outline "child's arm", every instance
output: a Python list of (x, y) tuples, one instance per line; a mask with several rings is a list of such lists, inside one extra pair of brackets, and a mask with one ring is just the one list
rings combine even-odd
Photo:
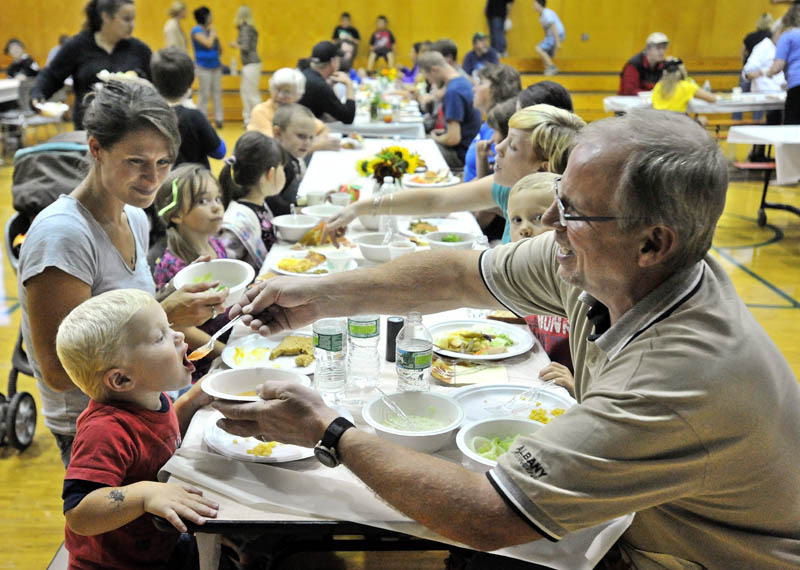
[(199, 525), (204, 524), (206, 517), (215, 518), (217, 514), (218, 504), (201, 496), (203, 492), (193, 487), (147, 481), (143, 481), (122, 487), (105, 487), (95, 490), (84, 497), (78, 505), (65, 513), (67, 524), (74, 533), (84, 536), (91, 536), (115, 530), (148, 512), (168, 520), (179, 532), (187, 532), (187, 528), (181, 519), (185, 519)]
[(476, 142), (476, 178), (482, 178), (490, 174), (489, 157), (491, 153), (492, 141), (490, 140), (484, 140)]
[(201, 385), (205, 377), (197, 382), (185, 393), (178, 398), (173, 405), (178, 419), (181, 436), (184, 436), (195, 412), (199, 409), (210, 404), (213, 398), (204, 392)]

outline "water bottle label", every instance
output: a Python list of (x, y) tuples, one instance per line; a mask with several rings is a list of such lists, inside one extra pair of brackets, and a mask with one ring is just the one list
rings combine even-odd
[(343, 345), (343, 336), (341, 333), (335, 334), (322, 334), (315, 332), (313, 334), (313, 341), (314, 347), (322, 349), (327, 351), (338, 352), (342, 351)]
[(420, 351), (407, 351), (398, 348), (396, 352), (396, 365), (401, 368), (413, 370), (422, 370), (430, 367), (432, 363), (432, 350)]
[(367, 321), (355, 321), (348, 318), (348, 324), (349, 336), (357, 338), (372, 338), (379, 335), (379, 320)]

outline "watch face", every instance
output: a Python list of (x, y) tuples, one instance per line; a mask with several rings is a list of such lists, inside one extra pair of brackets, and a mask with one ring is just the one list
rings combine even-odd
[(314, 449), (314, 453), (317, 459), (324, 465), (328, 467), (336, 467), (339, 463), (338, 459), (332, 451), (318, 444)]

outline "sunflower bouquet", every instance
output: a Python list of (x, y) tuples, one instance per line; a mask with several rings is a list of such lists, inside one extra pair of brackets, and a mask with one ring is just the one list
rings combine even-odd
[(403, 174), (416, 171), (420, 167), (426, 166), (424, 162), (417, 153), (411, 153), (407, 148), (398, 146), (390, 146), (382, 149), (376, 155), (359, 160), (356, 164), (356, 170), (362, 176), (373, 176), (378, 182), (382, 182), (383, 178), (387, 176), (393, 176), (397, 181), (401, 179)]

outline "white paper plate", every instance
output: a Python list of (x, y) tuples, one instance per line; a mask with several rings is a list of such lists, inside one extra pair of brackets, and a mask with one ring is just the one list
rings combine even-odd
[[(450, 395), (463, 407), (465, 414), (465, 421), (476, 421), (496, 417), (498, 417), (486, 409), (494, 406), (498, 406), (507, 402), (516, 395), (536, 387), (529, 385), (506, 384), (484, 385), (479, 384), (458, 389)], [(560, 408), (567, 409), (576, 404), (575, 400), (568, 396), (556, 392), (551, 388), (545, 388), (536, 395), (536, 402), (541, 402), (541, 407), (549, 413), (554, 408)], [(532, 400), (530, 409), (517, 412), (513, 417), (527, 418), (531, 410), (537, 406)]]
[[(253, 437), (236, 436), (223, 430), (216, 425), (217, 420), (225, 416), (220, 413), (216, 413), (210, 417), (204, 429), (204, 441), (212, 450), (222, 455), (243, 461), (262, 463), (275, 463), (301, 460), (314, 456), (314, 449), (288, 444), (280, 444), (274, 447), (270, 456), (258, 456), (246, 452), (257, 446), (261, 441)], [(345, 408), (335, 407), (339, 414), (354, 422), (353, 416)]]
[(411, 179), (416, 176), (416, 174), (411, 176), (407, 175), (403, 178), (403, 185), (407, 187), (428, 187), (432, 188), (453, 186), (461, 183), (461, 179), (453, 174), (448, 180), (434, 183), (428, 183), (416, 182)]
[[(299, 251), (288, 253), (279, 258), (276, 256), (270, 263), (270, 270), (276, 273), (284, 275), (303, 277), (318, 277), (331, 274), (329, 273), (327, 264), (327, 260), (313, 267), (306, 272), (302, 273), (291, 272), (278, 268), (278, 263), (283, 259), (288, 257), (297, 258), (306, 258), (306, 252)], [(352, 259), (345, 270), (349, 271), (358, 268), (358, 264), (356, 260)], [(315, 270), (325, 270), (324, 273), (314, 273)]]
[(428, 232), (428, 234), (416, 233), (410, 229), (410, 224), (419, 220), (429, 223), (437, 227), (437, 231), (453, 232), (456, 231), (463, 231), (464, 227), (464, 222), (455, 218), (437, 218), (415, 217), (398, 217), (398, 228), (401, 234), (408, 236), (416, 237), (424, 240), (427, 235), (433, 232)]
[[(433, 349), (436, 353), (446, 356), (469, 360), (500, 360), (523, 354), (530, 350), (534, 344), (534, 339), (530, 332), (524, 328), (497, 321), (485, 319), (464, 319), (460, 320), (442, 322), (428, 327), (434, 341)], [(491, 329), (498, 333), (505, 333), (514, 343), (506, 352), (497, 354), (471, 355), (438, 348), (435, 343), (437, 339), (453, 331), (463, 329), (471, 329), (477, 325), (485, 329)]]
[[(308, 375), (313, 374), (315, 369), (315, 361), (305, 367), (299, 367), (294, 364), (295, 356), (279, 356), (273, 360), (269, 360), (269, 352), (260, 359), (256, 360), (248, 353), (254, 349), (274, 349), (285, 337), (290, 335), (310, 337), (312, 335), (294, 332), (286, 332), (267, 338), (255, 333), (237, 339), (227, 344), (221, 355), (223, 362), (232, 369), (237, 369), (263, 367), (288, 370)], [(238, 365), (234, 359), (236, 348), (241, 348), (246, 352), (245, 360)]]

